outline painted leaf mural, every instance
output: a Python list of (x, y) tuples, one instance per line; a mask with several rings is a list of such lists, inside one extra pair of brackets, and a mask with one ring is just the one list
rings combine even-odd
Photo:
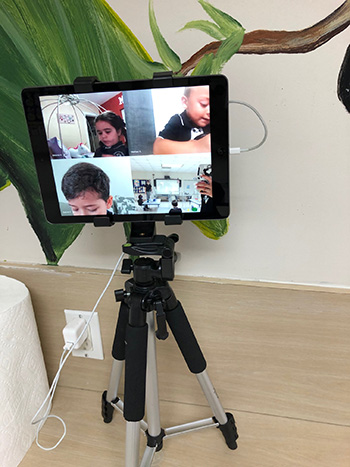
[[(0, 53), (1, 68), (0, 81), (0, 103), (8, 111), (0, 113), (0, 188), (4, 189), (11, 183), (17, 190), (29, 221), (39, 240), (49, 264), (57, 264), (62, 255), (81, 232), (83, 225), (52, 225), (47, 222), (44, 214), (20, 97), (22, 88), (30, 86), (55, 85), (73, 82), (77, 76), (97, 76), (102, 81), (139, 79), (152, 77), (154, 72), (169, 69), (177, 71), (182, 66), (179, 57), (167, 44), (158, 27), (153, 8), (153, 0), (150, 1), (150, 25), (164, 64), (154, 62), (139, 41), (112, 8), (103, 0), (38, 0), (31, 2), (24, 0), (3, 0), (0, 4), (0, 40), (2, 45)], [(194, 72), (204, 71), (208, 74), (219, 70), (235, 51), (227, 41), (237, 44), (242, 34), (236, 21), (210, 6), (207, 2), (199, 1), (216, 23), (224, 38), (222, 52), (218, 59), (203, 57), (203, 63)], [(227, 221), (221, 221), (211, 224), (195, 223), (209, 238), (218, 238), (227, 231)], [(83, 10), (85, 20), (80, 19)]]
[[(66, 249), (78, 236), (83, 226), (53, 225), (47, 223), (44, 215), (20, 99), (21, 88), (28, 86), (46, 85), (72, 82), (77, 76), (97, 74), (101, 80), (137, 79), (146, 76), (152, 76), (154, 70), (164, 70), (164, 65), (152, 63), (149, 56), (131, 32), (107, 4), (102, 1), (38, 1), (31, 3), (11, 0), (2, 2), (0, 6), (0, 36), (3, 46), (1, 51), (2, 75), (0, 79), (0, 98), (2, 107), (9, 110), (0, 116), (0, 167), (17, 190), (25, 208), (28, 219), (40, 241), (49, 264), (56, 264)], [(85, 22), (77, 21), (82, 11), (86, 11)], [(118, 61), (115, 60), (114, 50), (118, 50)]]
[[(56, 264), (64, 252), (79, 234), (83, 226), (62, 226), (48, 224), (44, 215), (20, 98), (21, 88), (31, 86), (70, 83), (78, 76), (98, 76), (100, 80), (126, 80), (152, 77), (154, 72), (170, 69), (184, 75), (189, 73), (202, 74), (218, 73), (233, 54), (307, 53), (319, 47), (350, 26), (350, 0), (346, 0), (328, 16), (312, 26), (298, 31), (270, 31), (262, 29), (245, 33), (241, 25), (231, 16), (204, 0), (197, 0), (211, 20), (194, 20), (187, 23), (181, 30), (196, 29), (209, 35), (215, 39), (182, 63), (177, 55), (166, 42), (157, 23), (152, 0), (149, 3), (149, 22), (163, 63), (155, 63), (131, 31), (104, 0), (38, 0), (31, 2), (24, 0), (3, 0), (0, 4), (0, 38), (2, 46), (0, 52), (0, 103), (5, 112), (0, 113), (0, 192), (11, 184), (17, 189), (28, 219), (38, 238), (49, 263)], [(207, 237), (218, 239), (227, 232), (229, 222), (223, 221), (194, 222)], [(342, 68), (339, 89), (343, 89), (348, 66)], [(346, 105), (348, 96), (341, 92), (338, 97)], [(83, 10), (84, 22), (80, 19)]]
[(6, 187), (10, 185), (10, 182), (8, 178), (8, 175), (4, 172), (3, 172), (0, 167), (0, 191), (1, 191), (6, 188)]
[(153, 6), (153, 0), (150, 0), (149, 5), (149, 17), (150, 25), (155, 42), (160, 56), (163, 62), (167, 67), (170, 70), (177, 72), (181, 69), (181, 63), (180, 59), (176, 53), (170, 47), (161, 33), (157, 23), (155, 14)]
[[(218, 31), (224, 38), (215, 55), (212, 53), (205, 54), (198, 63), (192, 72), (193, 75), (206, 75), (219, 73), (224, 65), (237, 51), (242, 43), (244, 35), (244, 29), (235, 19), (223, 12), (217, 9), (207, 2), (199, 0), (199, 3), (216, 23), (205, 22), (205, 26), (206, 32), (216, 36)], [(228, 218), (219, 220), (197, 221), (193, 221), (193, 224), (197, 226), (204, 235), (211, 239), (218, 240), (228, 232), (229, 224)], [(161, 57), (165, 56), (170, 57), (178, 56), (172, 50), (161, 33), (156, 22), (153, 6), (153, 0), (151, 0), (149, 4), (150, 24), (156, 46)], [(196, 21), (187, 24), (183, 29), (193, 28), (194, 23), (196, 28), (203, 31), (203, 21)], [(175, 63), (176, 68), (178, 63)]]

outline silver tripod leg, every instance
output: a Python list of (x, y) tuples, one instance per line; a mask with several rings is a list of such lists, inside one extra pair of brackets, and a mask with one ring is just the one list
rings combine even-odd
[(143, 419), (139, 422), (127, 422), (126, 429), (126, 448), (125, 467), (150, 467), (157, 447), (146, 446), (140, 465), (139, 463), (139, 455), (140, 435), (141, 429), (148, 432), (148, 436), (155, 437), (160, 435), (161, 431), (157, 372), (156, 349), (154, 314), (153, 312), (147, 312), (148, 333), (147, 354), (146, 385), (146, 398), (147, 424)]
[[(212, 411), (214, 417), (196, 421), (164, 429), (161, 428), (160, 416), (157, 369), (156, 348), (155, 317), (153, 311), (146, 314), (147, 330), (140, 336), (147, 341), (147, 353), (142, 355), (148, 359), (142, 362), (146, 364), (145, 407), (147, 415), (147, 423), (144, 419), (137, 421), (126, 421), (125, 467), (150, 467), (154, 458), (155, 453), (162, 448), (163, 439), (172, 436), (197, 430), (216, 426), (222, 433), (229, 449), (237, 449), (236, 441), (238, 437), (234, 419), (231, 413), (225, 413), (214, 387), (210, 380), (206, 370), (200, 371), (206, 367), (206, 363), (193, 334), (191, 329), (187, 325), (184, 312), (176, 322), (173, 318), (170, 325), (167, 315), (167, 319), (175, 337), (191, 372), (196, 375), (198, 381)], [(123, 402), (118, 399), (117, 394), (123, 368), (124, 362), (114, 359), (106, 398), (108, 403), (123, 412)], [(147, 432), (147, 444), (140, 463), (140, 431)], [(108, 414), (104, 419), (107, 424), (113, 417)], [(192, 341), (192, 345), (186, 346), (188, 339)], [(136, 420), (133, 416), (125, 419)], [(183, 334), (187, 338), (184, 342)], [(190, 358), (193, 354), (197, 358)], [(186, 330), (182, 335), (182, 329)], [(138, 334), (136, 342), (139, 342)]]
[(139, 455), (140, 433), (140, 422), (126, 422), (126, 429), (125, 462), (125, 467), (139, 467)]
[(224, 425), (227, 423), (228, 419), (227, 415), (224, 410), (213, 386), (205, 369), (204, 371), (196, 375), (197, 379), (199, 382), (202, 390), (211, 408), (216, 421), (211, 418), (191, 422), (181, 425), (170, 427), (165, 429), (166, 436), (172, 436), (180, 434), (220, 425)]
[(206, 397), (209, 404), (217, 421), (218, 421), (220, 425), (224, 425), (227, 421), (227, 416), (223, 408), (216, 392), (210, 380), (206, 370), (203, 371), (203, 372), (196, 375), (201, 387), (203, 392)]
[[(155, 328), (154, 311), (147, 313), (148, 334), (147, 355), (146, 389), (146, 402), (148, 433), (151, 437), (156, 437), (160, 435), (161, 431), (158, 384), (156, 352), (156, 345)], [(140, 467), (147, 467), (151, 465), (156, 450), (156, 446), (154, 447), (146, 446)]]
[(124, 361), (116, 360), (118, 359), (113, 359), (112, 369), (111, 371), (109, 384), (108, 389), (106, 395), (106, 402), (116, 409), (123, 413), (124, 406), (123, 401), (118, 398), (118, 392), (119, 384), (121, 379), (124, 363)]
[(147, 362), (146, 385), (146, 405), (147, 411), (148, 433), (152, 436), (158, 436), (161, 431), (160, 416), (159, 401), (158, 384), (157, 371), (156, 348), (155, 328), (154, 317), (154, 312), (147, 312), (148, 334)]
[(106, 398), (109, 403), (110, 403), (117, 398), (118, 390), (124, 364), (124, 361), (113, 359), (112, 369), (111, 371), (109, 384)]

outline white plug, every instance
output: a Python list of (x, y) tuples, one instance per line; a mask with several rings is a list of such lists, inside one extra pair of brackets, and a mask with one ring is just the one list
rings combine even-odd
[[(76, 317), (68, 323), (63, 330), (63, 335), (65, 343), (70, 349), (74, 344), (74, 349), (79, 349), (87, 338), (88, 336), (88, 332), (87, 328), (82, 335), (81, 334), (86, 324), (85, 318)], [(79, 338), (80, 334), (82, 337)]]

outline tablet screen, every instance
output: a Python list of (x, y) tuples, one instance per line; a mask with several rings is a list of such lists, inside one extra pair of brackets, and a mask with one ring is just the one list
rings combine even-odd
[(79, 92), (73, 85), (24, 89), (22, 94), (46, 215), (50, 222), (76, 223), (92, 222), (95, 217), (109, 215), (114, 221), (137, 220), (161, 220), (168, 216), (179, 216), (183, 219), (208, 219), (228, 217), (228, 152), (227, 81), (222, 75), (203, 77), (175, 78), (168, 81), (158, 80), (148, 80), (113, 83), (97, 83), (87, 92)]

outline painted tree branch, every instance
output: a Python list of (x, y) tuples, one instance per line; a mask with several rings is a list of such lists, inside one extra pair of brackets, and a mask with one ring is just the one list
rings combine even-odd
[[(306, 53), (314, 50), (319, 47), (344, 30), (350, 25), (350, 0), (346, 0), (343, 4), (332, 13), (321, 21), (310, 27), (302, 30), (294, 31), (280, 31), (258, 30), (246, 33), (242, 45), (237, 53), (244, 54), (268, 54), (287, 53), (291, 54), (302, 53)], [(183, 64), (180, 73), (185, 75), (191, 71), (198, 63), (203, 56), (212, 53), (216, 53), (222, 42), (216, 41), (208, 44), (198, 51)]]

